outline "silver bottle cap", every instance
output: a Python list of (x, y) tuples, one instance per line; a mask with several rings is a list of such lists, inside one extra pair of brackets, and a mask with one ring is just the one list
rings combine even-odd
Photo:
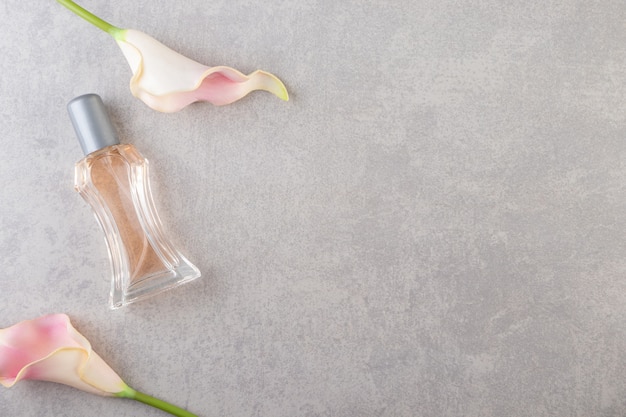
[(68, 112), (73, 126), (78, 137), (79, 142), (84, 153), (86, 155), (106, 147), (119, 144), (120, 143), (116, 132), (110, 121), (109, 117), (101, 97), (96, 94), (85, 94), (72, 99), (67, 106)]

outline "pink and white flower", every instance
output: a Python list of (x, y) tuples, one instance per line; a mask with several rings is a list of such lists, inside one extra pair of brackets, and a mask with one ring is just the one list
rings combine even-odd
[(267, 72), (258, 70), (246, 75), (232, 68), (224, 66), (209, 67), (184, 56), (169, 48), (145, 33), (135, 30), (118, 28), (94, 15), (71, 0), (59, 0), (57, 1), (78, 15), (111, 35), (116, 40), (129, 64), (133, 73), (130, 84), (131, 93), (153, 109), (163, 112), (177, 112), (195, 101), (207, 101), (217, 105), (229, 104), (242, 98), (253, 91), (260, 90), (270, 92), (286, 102), (289, 98), (285, 86), (277, 77)]
[(238, 100), (255, 90), (262, 90), (270, 92), (284, 100), (288, 100), (288, 93), (282, 82), (272, 74), (258, 70), (247, 76), (232, 68), (224, 66), (208, 67), (190, 59), (169, 48), (150, 36), (137, 30), (128, 29), (122, 31), (117, 41), (133, 72), (130, 87), (132, 94), (157, 111), (166, 112), (176, 112), (196, 101), (207, 101), (217, 105), (226, 105)]
[(24, 321), (5, 329), (0, 329), (0, 384), (9, 388), (21, 380), (38, 380), (62, 383), (88, 392), (105, 396), (113, 396), (122, 392), (128, 388), (124, 382), (92, 349), (88, 340), (73, 327), (67, 315), (55, 314), (32, 320)]
[(37, 380), (55, 382), (71, 386), (87, 392), (104, 396), (132, 399), (162, 410), (179, 417), (198, 417), (194, 414), (167, 402), (135, 390), (127, 385), (92, 349), (89, 341), (74, 328), (66, 314), (54, 314), (31, 320), (23, 321), (10, 327), (0, 330), (0, 384), (8, 388), (23, 380)]

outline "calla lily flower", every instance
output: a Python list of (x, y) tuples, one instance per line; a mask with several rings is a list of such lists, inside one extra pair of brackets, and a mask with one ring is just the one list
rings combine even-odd
[(118, 28), (94, 15), (71, 0), (57, 0), (64, 6), (114, 37), (121, 49), (131, 68), (133, 74), (130, 84), (131, 93), (153, 109), (163, 112), (176, 112), (196, 101), (207, 101), (217, 105), (229, 104), (242, 98), (252, 91), (259, 90), (267, 91), (286, 101), (288, 100), (288, 93), (283, 83), (275, 76), (267, 72), (259, 70), (247, 75), (227, 66), (208, 67), (188, 58), (169, 48), (145, 33), (135, 30)]
[(21, 380), (37, 380), (55, 382), (71, 386), (87, 392), (99, 395), (134, 399), (163, 410), (178, 417), (198, 417), (193, 414), (168, 403), (135, 390), (128, 386), (91, 347), (90, 342), (73, 327), (68, 316), (63, 314), (53, 314), (32, 320), (24, 321), (5, 329), (0, 329), (0, 384), (9, 388)]

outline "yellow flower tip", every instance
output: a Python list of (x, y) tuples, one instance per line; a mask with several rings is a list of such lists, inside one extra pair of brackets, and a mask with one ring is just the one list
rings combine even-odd
[(278, 91), (274, 92), (275, 95), (280, 99), (284, 101), (289, 101), (289, 95), (287, 90), (283, 83), (279, 80), (279, 86)]
[(284, 101), (289, 101), (289, 95), (287, 90), (284, 84), (279, 78), (272, 74), (261, 70), (257, 70), (252, 75), (251, 73), (250, 78), (257, 80), (257, 89), (267, 91), (273, 94), (279, 98)]

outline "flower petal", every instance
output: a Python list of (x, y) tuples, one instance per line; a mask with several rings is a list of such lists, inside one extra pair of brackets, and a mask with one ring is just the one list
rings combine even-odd
[(93, 351), (87, 339), (75, 330), (65, 314), (55, 314), (19, 323), (9, 328), (0, 330), (0, 383), (9, 388), (22, 379), (32, 379), (62, 383), (88, 392), (107, 396), (123, 391), (126, 385), (116, 373)]
[(274, 75), (258, 70), (247, 76), (232, 68), (223, 66), (209, 67), (192, 60), (167, 47), (145, 33), (130, 29), (124, 31), (122, 38), (117, 41), (131, 68), (133, 75), (130, 85), (132, 94), (140, 99), (153, 109), (164, 112), (175, 112), (196, 101), (208, 101), (216, 105), (229, 104), (256, 90), (264, 90), (272, 93), (284, 100), (288, 100), (288, 93), (283, 83)]

